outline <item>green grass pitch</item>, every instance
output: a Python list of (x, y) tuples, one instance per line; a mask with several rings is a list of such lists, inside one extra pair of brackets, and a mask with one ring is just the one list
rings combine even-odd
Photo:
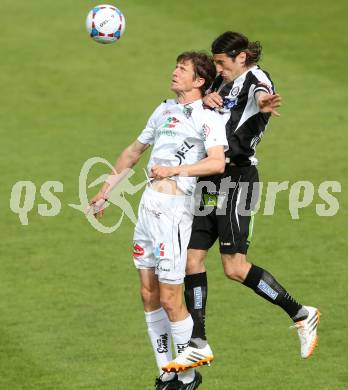
[[(83, 164), (89, 157), (100, 156), (113, 162), (117, 154), (136, 137), (156, 105), (171, 94), (168, 85), (177, 54), (188, 49), (209, 49), (211, 41), (221, 32), (230, 29), (243, 32), (252, 39), (261, 41), (265, 50), (261, 66), (270, 72), (283, 99), (280, 118), (273, 119), (258, 150), (260, 174), (263, 182), (310, 180), (316, 188), (325, 180), (340, 181), (343, 192), (335, 194), (340, 204), (339, 212), (333, 217), (318, 217), (314, 204), (322, 202), (316, 193), (311, 205), (300, 211), (300, 220), (292, 220), (288, 208), (288, 192), (279, 193), (274, 216), (257, 215), (249, 259), (269, 270), (301, 302), (319, 307), (322, 312), (319, 346), (313, 358), (306, 361), (300, 360), (297, 334), (287, 329), (290, 323), (284, 313), (241, 286), (230, 282), (224, 277), (216, 248), (212, 250), (207, 261), (209, 284), (207, 331), (217, 359), (210, 368), (201, 368), (204, 379), (202, 389), (213, 390), (248, 389), (311, 390), (342, 390), (348, 388), (347, 357), (347, 194), (347, 66), (346, 1), (258, 1), (158, 0), (114, 1), (128, 18), (124, 37), (115, 45), (103, 46), (93, 42), (85, 31), (85, 16), (95, 2), (89, 0), (25, 1), (1, 0), (0, 67), (0, 129), (1, 139), (0, 234), (0, 390), (97, 390), (152, 389), (156, 370), (146, 331), (138, 289), (138, 278), (131, 259), (132, 224), (126, 216), (120, 229), (113, 234), (101, 234), (91, 227), (81, 213), (69, 207), (68, 203), (78, 203), (78, 175)], [(33, 181), (37, 189), (34, 207), (28, 214), (29, 226), (22, 226), (17, 215), (10, 210), (11, 187), (19, 180)], [(61, 181), (64, 191), (57, 194), (61, 202), (61, 212), (55, 217), (43, 217), (38, 214), (38, 204), (45, 203), (40, 194), (40, 185), (49, 180)], [(105, 223), (113, 224), (120, 215), (116, 207), (105, 217)], [(133, 183), (142, 180), (146, 156), (139, 165)], [(136, 209), (138, 194), (128, 198)]]

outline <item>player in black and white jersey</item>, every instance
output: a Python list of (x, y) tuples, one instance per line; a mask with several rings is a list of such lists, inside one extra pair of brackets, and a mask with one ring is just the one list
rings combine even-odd
[[(114, 174), (110, 175), (99, 192), (91, 201), (91, 207), (107, 199), (110, 188), (118, 182), (119, 174), (134, 166), (147, 148), (153, 146), (147, 169), (148, 175), (151, 179), (142, 196), (139, 207), (138, 218), (134, 234), (134, 263), (139, 272), (142, 298), (148, 332), (160, 373), (155, 386), (157, 390), (172, 389), (196, 389), (202, 381), (200, 373), (193, 370), (178, 375), (163, 373), (160, 368), (173, 359), (171, 347), (172, 340), (177, 355), (187, 346), (192, 333), (193, 321), (182, 301), (183, 283), (185, 275), (188, 242), (190, 237), (192, 221), (191, 198), (195, 188), (197, 176), (214, 174), (223, 172), (225, 164), (224, 152), (228, 147), (224, 123), (220, 115), (203, 107), (202, 97), (217, 75), (212, 58), (202, 53), (186, 52), (178, 56), (176, 67), (172, 75), (171, 90), (177, 95), (176, 99), (167, 100), (159, 105), (149, 119), (146, 126), (136, 140), (124, 150), (116, 161)], [(100, 217), (104, 212), (96, 210), (95, 214)]]
[(276, 94), (270, 76), (257, 65), (261, 54), (261, 45), (257, 42), (250, 42), (244, 35), (234, 32), (226, 32), (217, 38), (211, 46), (218, 75), (204, 101), (206, 105), (220, 112), (224, 118), (229, 148), (226, 154), (226, 167), (223, 175), (214, 175), (200, 179), (203, 183), (210, 182), (203, 188), (202, 199), (202, 207), (211, 208), (211, 212), (207, 215), (194, 217), (188, 255), (185, 283), (185, 292), (186, 304), (195, 323), (189, 346), (181, 355), (165, 367), (165, 371), (178, 371), (209, 363), (214, 358), (205, 333), (205, 311), (207, 296), (207, 279), (204, 263), (208, 250), (218, 238), (224, 271), (227, 277), (243, 284), (268, 301), (281, 307), (295, 323), (301, 341), (301, 356), (307, 359), (313, 352), (317, 343), (316, 329), (320, 313), (316, 308), (299, 304), (276, 280), (269, 272), (249, 262), (246, 256), (251, 237), (253, 218), (252, 211), (258, 199), (258, 179), (256, 148), (262, 137), (271, 114), (279, 115), (276, 110), (280, 105), (280, 96)]

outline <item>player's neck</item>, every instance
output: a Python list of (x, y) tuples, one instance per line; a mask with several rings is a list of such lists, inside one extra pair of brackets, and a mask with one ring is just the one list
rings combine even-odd
[(235, 80), (248, 71), (250, 70), (248, 69), (250, 69), (255, 65), (250, 65), (248, 66), (243, 66), (240, 70), (235, 76), (233, 81)]
[(245, 66), (244, 66), (237, 71), (228, 79), (224, 79), (225, 84), (234, 82), (237, 79), (242, 75), (251, 69), (254, 65), (253, 63), (253, 65)]
[(177, 93), (177, 102), (181, 104), (187, 104), (193, 102), (202, 98), (201, 92), (198, 90), (194, 90), (192, 91), (187, 91), (189, 92), (184, 91), (179, 93)]

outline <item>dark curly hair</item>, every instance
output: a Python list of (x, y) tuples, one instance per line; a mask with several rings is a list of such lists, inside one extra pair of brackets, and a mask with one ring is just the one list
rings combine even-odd
[(233, 58), (242, 52), (246, 52), (246, 60), (245, 65), (247, 66), (255, 64), (259, 62), (261, 58), (262, 47), (259, 41), (249, 42), (248, 38), (242, 34), (237, 32), (227, 31), (216, 38), (212, 44), (212, 54), (220, 54), (224, 53), (230, 57)]

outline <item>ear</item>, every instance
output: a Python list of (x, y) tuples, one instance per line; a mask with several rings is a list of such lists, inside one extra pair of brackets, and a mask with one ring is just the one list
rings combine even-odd
[(195, 88), (199, 88), (204, 85), (205, 81), (205, 79), (200, 77), (198, 77), (194, 80), (193, 84)]
[(236, 59), (240, 64), (244, 65), (246, 60), (246, 52), (242, 51), (236, 58)]

